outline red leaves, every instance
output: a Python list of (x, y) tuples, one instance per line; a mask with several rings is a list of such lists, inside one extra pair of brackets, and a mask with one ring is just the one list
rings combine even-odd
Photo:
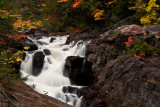
[(131, 46), (132, 43), (133, 45), (133, 41), (134, 37), (129, 36), (128, 39), (128, 41), (127, 42), (123, 42), (125, 43), (127, 47)]
[(6, 45), (6, 43), (4, 39), (0, 38), (0, 44)]
[[(129, 35), (128, 40), (127, 42), (123, 42), (125, 43), (127, 47), (129, 47), (135, 42), (132, 40), (136, 38), (131, 36), (130, 36)], [(141, 56), (144, 56), (144, 54), (139, 54), (141, 55), (134, 54), (134, 57), (139, 58), (144, 58)]]
[(25, 37), (30, 36), (32, 35), (27, 35), (21, 34), (17, 35), (19, 34), (15, 34), (8, 36), (8, 39), (12, 38), (16, 40), (23, 38), (27, 38)]

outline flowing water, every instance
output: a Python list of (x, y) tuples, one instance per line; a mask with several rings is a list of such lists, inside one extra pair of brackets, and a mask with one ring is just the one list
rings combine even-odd
[[(68, 104), (72, 105), (76, 107), (80, 107), (81, 105), (81, 98), (78, 98), (76, 94), (66, 93), (63, 92), (62, 89), (65, 86), (70, 86), (74, 87), (81, 88), (81, 86), (73, 86), (70, 82), (69, 78), (64, 76), (63, 75), (63, 71), (65, 63), (65, 59), (69, 56), (76, 56), (85, 57), (85, 50), (86, 46), (84, 42), (80, 41), (76, 43), (74, 42), (71, 43), (67, 45), (65, 45), (68, 35), (67, 36), (51, 37), (43, 37), (43, 38), (38, 40), (30, 38), (33, 42), (37, 44), (38, 48), (39, 49), (31, 52), (26, 52), (26, 56), (24, 61), (22, 62), (21, 67), (22, 78), (26, 77), (28, 78), (26, 82), (25, 83), (29, 85), (33, 88), (38, 92), (42, 94), (45, 94), (49, 96), (53, 97), (62, 101)], [(49, 50), (51, 54), (49, 55), (45, 55), (43, 67), (41, 72), (38, 76), (34, 76), (33, 73), (33, 66), (34, 68), (33, 61), (33, 57), (36, 52), (43, 52), (44, 49), (48, 49)], [(53, 39), (54, 37), (54, 41), (52, 43), (50, 42), (51, 38)], [(40, 41), (41, 43), (38, 42)]]

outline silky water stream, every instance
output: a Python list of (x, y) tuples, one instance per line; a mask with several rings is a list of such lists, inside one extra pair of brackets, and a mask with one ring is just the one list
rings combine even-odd
[[(62, 101), (73, 106), (77, 107), (81, 107), (81, 98), (83, 97), (78, 98), (76, 94), (66, 93), (63, 92), (62, 89), (65, 86), (70, 86), (74, 87), (81, 88), (81, 86), (78, 86), (72, 85), (68, 77), (63, 76), (63, 71), (65, 63), (65, 59), (69, 56), (76, 56), (85, 57), (85, 53), (86, 43), (81, 41), (80, 41), (76, 43), (73, 42), (67, 45), (65, 45), (67, 39), (69, 35), (65, 36), (47, 37), (42, 37), (42, 39), (37, 40), (32, 38), (28, 38), (31, 40), (38, 46), (38, 50), (32, 51), (31, 52), (27, 51), (26, 52), (26, 56), (24, 61), (22, 62), (20, 71), (22, 74), (22, 78), (28, 77), (26, 78), (28, 79), (24, 82), (34, 88), (34, 90), (42, 94), (45, 94), (49, 96), (53, 97)], [(33, 72), (34, 65), (33, 62), (33, 57), (36, 52), (43, 52), (43, 53), (45, 56), (44, 59), (44, 63), (41, 71), (39, 75), (35, 76)], [(49, 55), (45, 55), (44, 49), (46, 49), (50, 51), (50, 53)], [(52, 43), (51, 39), (54, 39)]]

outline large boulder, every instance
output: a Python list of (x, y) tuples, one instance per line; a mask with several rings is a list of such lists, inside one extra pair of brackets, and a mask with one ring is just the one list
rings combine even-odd
[(71, 56), (67, 57), (64, 69), (64, 76), (69, 77), (71, 81), (72, 84), (87, 86), (91, 84), (92, 83), (94, 79), (91, 68), (91, 63), (86, 60), (84, 60), (86, 59), (81, 57), (75, 56)]
[(36, 44), (31, 40), (27, 38), (20, 38), (19, 40), (11, 39), (7, 41), (9, 42), (11, 47), (14, 48), (15, 48), (19, 50), (24, 50), (24, 47), (28, 46), (31, 47), (27, 50), (30, 51), (37, 50), (38, 48)]
[(37, 50), (38, 48), (36, 44), (34, 43), (32, 43), (34, 42), (28, 39), (25, 39), (22, 46), (25, 47), (26, 46), (28, 46), (31, 47), (27, 50), (30, 51)]
[(118, 32), (122, 35), (128, 36), (141, 35), (144, 33), (145, 33), (145, 32), (144, 28), (138, 25), (133, 24), (131, 25), (126, 25), (122, 26), (115, 30), (115, 32)]
[(95, 83), (95, 87), (99, 92), (101, 97), (103, 97), (107, 103), (107, 106), (142, 106), (147, 107), (151, 106), (158, 107), (160, 104), (160, 69), (154, 66), (150, 62), (146, 62), (137, 58), (126, 56), (122, 56), (118, 59), (109, 61), (103, 69), (99, 76), (98, 75), (98, 80), (96, 84)]
[(33, 38), (40, 39), (43, 37), (41, 36), (49, 36), (48, 32), (44, 30), (40, 29), (36, 29), (32, 28), (34, 29), (28, 29), (23, 31), (24, 34), (27, 35), (32, 35)]
[(83, 96), (81, 103), (81, 107), (106, 107), (106, 104), (104, 99), (100, 97), (98, 91), (96, 91), (96, 90), (89, 87), (85, 87), (87, 88), (82, 88), (77, 90), (76, 92), (79, 97), (82, 96)]
[(34, 76), (38, 76), (41, 72), (44, 64), (44, 60), (45, 54), (44, 56), (43, 52), (39, 52), (41, 51), (37, 52), (33, 55), (32, 68), (32, 73)]
[(157, 39), (160, 39), (160, 25), (151, 25), (149, 26), (145, 26), (144, 29), (150, 33), (150, 34), (155, 35)]
[(102, 36), (97, 40), (101, 43), (110, 42), (112, 43), (118, 35), (117, 36), (118, 32), (117, 34), (113, 31), (115, 30), (110, 30), (108, 31), (103, 33)]

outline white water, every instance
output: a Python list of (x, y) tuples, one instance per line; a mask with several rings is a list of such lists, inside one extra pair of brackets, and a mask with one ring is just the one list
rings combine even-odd
[[(22, 62), (21, 67), (22, 78), (26, 77), (28, 78), (26, 82), (26, 84), (30, 85), (31, 86), (38, 92), (42, 94), (46, 94), (50, 96), (58, 99), (64, 102), (74, 106), (79, 107), (81, 106), (81, 98), (83, 97), (79, 98), (75, 95), (77, 94), (66, 93), (63, 93), (62, 89), (64, 85), (65, 86), (71, 86), (70, 79), (64, 76), (63, 75), (63, 70), (65, 62), (65, 59), (69, 56), (76, 56), (85, 57), (85, 50), (86, 46), (85, 43), (80, 41), (81, 42), (75, 43), (73, 42), (68, 45), (64, 45), (66, 41), (68, 36), (65, 36), (61, 37), (54, 37), (55, 39), (51, 44), (50, 41), (51, 37), (43, 37), (43, 38), (38, 40), (32, 39), (30, 38), (33, 42), (37, 44), (38, 48), (38, 50), (31, 52), (26, 52), (26, 57), (24, 61)], [(46, 49), (50, 50), (51, 54), (52, 55), (45, 55), (44, 63), (43, 68), (41, 72), (38, 76), (33, 76), (32, 73), (32, 67), (33, 67), (32, 63), (32, 59), (35, 52), (40, 51), (44, 51), (42, 50)], [(44, 42), (43, 45), (38, 44), (37, 40), (38, 42), (39, 41)], [(64, 49), (67, 49), (67, 51), (65, 50), (64, 52)], [(77, 87), (80, 88), (82, 87)]]

